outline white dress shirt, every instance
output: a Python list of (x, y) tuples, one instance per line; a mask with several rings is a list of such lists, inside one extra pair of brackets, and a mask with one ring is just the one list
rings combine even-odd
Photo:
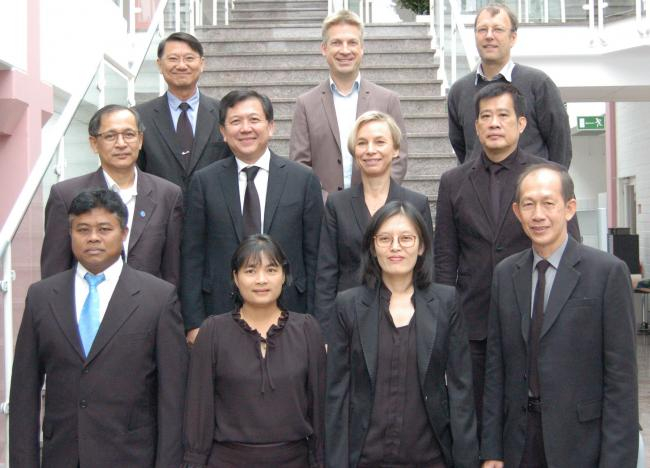
[(350, 132), (351, 132), (357, 117), (356, 117), (360, 83), (360, 73), (355, 81), (351, 91), (346, 96), (339, 91), (331, 77), (330, 78), (330, 86), (332, 91), (333, 99), (338, 125), (342, 159), (344, 188), (350, 188), (354, 163), (354, 156), (349, 152), (347, 143)]
[(480, 62), (476, 70), (475, 85), (479, 84), (478, 83), (479, 77), (485, 81), (494, 81), (502, 77), (508, 82), (511, 83), (512, 81), (512, 72), (515, 66), (515, 64), (511, 59), (500, 71), (492, 80), (488, 79), (484, 73), (482, 68), (482, 64)]
[(106, 171), (103, 172), (108, 188), (118, 194), (126, 206), (128, 211), (127, 224), (128, 232), (123, 244), (125, 262), (128, 257), (128, 249), (135, 208), (137, 193), (137, 188), (138, 170), (134, 167), (134, 172), (135, 174), (132, 186), (128, 188), (120, 188), (118, 184), (110, 177)]
[(247, 174), (242, 170), (250, 166), (256, 166), (260, 168), (254, 180), (255, 187), (259, 197), (261, 216), (260, 225), (263, 233), (264, 225), (264, 217), (268, 184), (270, 161), (270, 151), (267, 147), (262, 156), (253, 164), (248, 164), (235, 157), (238, 171), (239, 192), (240, 198), (240, 207), (243, 215), (244, 200), (247, 183)]
[[(99, 297), (99, 321), (102, 321), (118, 281), (123, 268), (123, 260), (120, 258), (111, 265), (103, 273), (106, 279), (97, 286), (97, 290)], [(84, 277), (88, 271), (81, 263), (77, 263), (76, 269), (74, 289), (75, 298), (76, 316), (78, 322), (86, 299), (89, 292), (89, 286)]]

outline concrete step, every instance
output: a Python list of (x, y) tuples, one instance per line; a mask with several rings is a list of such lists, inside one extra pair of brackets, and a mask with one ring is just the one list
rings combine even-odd
[[(243, 39), (234, 36), (230, 38), (218, 41), (202, 41), (206, 57), (216, 53), (233, 53), (253, 51), (257, 53), (274, 52), (292, 53), (297, 52), (307, 52), (320, 55), (321, 39), (317, 38), (308, 39), (298, 38), (269, 39), (262, 37)], [(389, 36), (378, 36), (366, 40), (364, 44), (364, 53), (379, 53), (389, 50), (395, 52), (431, 52), (430, 38), (417, 36), (406, 36), (397, 38)]]
[(426, 175), (428, 174), (441, 175), (448, 170), (456, 166), (457, 162), (456, 156), (452, 153), (415, 153), (409, 151), (408, 160), (407, 173), (413, 175)]
[[(237, 1), (234, 8), (238, 11), (245, 11), (249, 10), (273, 8), (280, 9), (311, 8), (327, 9), (327, 1), (319, 0), (298, 0), (280, 1), (270, 0), (262, 1), (258, 0), (254, 1), (238, 0)], [(222, 8), (222, 1), (217, 5)]]
[(230, 10), (230, 17), (233, 21), (243, 19), (258, 19), (267, 21), (274, 21), (278, 18), (308, 18), (319, 17), (323, 19), (327, 16), (327, 4), (325, 7), (299, 8), (294, 7), (290, 8), (272, 8), (274, 7), (262, 8), (237, 9)]
[(285, 25), (309, 23), (313, 25), (317, 25), (321, 23), (325, 17), (325, 15), (317, 14), (313, 14), (299, 17), (293, 16), (281, 16), (276, 17), (271, 20), (267, 18), (232, 18), (231, 16), (229, 23), (236, 26), (255, 24), (261, 25), (265, 24), (272, 27), (276, 25), (281, 26)]
[[(448, 127), (446, 114), (432, 114), (430, 115), (405, 115), (405, 122), (407, 133), (441, 132), (446, 132)], [(274, 108), (275, 119), (275, 132), (279, 134), (290, 134), (291, 124), (293, 115), (281, 114), (276, 113)]]
[(437, 197), (440, 179), (439, 176), (427, 175), (409, 175), (408, 172), (402, 183), (403, 186), (410, 189), (423, 194), (430, 198)]
[[(271, 27), (267, 24), (251, 24), (253, 25), (221, 26), (205, 26), (197, 28), (197, 33), (204, 43), (213, 41), (226, 40), (234, 37), (242, 39), (254, 38), (277, 39), (299, 38), (321, 40), (321, 25), (302, 24), (287, 26), (277, 26)], [(393, 37), (413, 36), (430, 38), (428, 25), (421, 23), (392, 23), (390, 24), (375, 24), (365, 25), (364, 34), (366, 41), (378, 36), (384, 36), (389, 35)]]
[[(212, 52), (205, 59), (213, 69), (225, 69), (252, 66), (267, 67), (286, 66), (290, 64), (295, 67), (318, 66), (325, 64), (324, 58), (316, 50), (307, 52), (267, 52), (260, 54), (251, 49), (245, 52), (230, 53), (224, 52)], [(380, 53), (364, 53), (362, 68), (366, 66), (391, 64), (398, 68), (410, 64), (429, 64), (434, 67), (434, 55), (433, 50), (407, 53), (403, 51), (394, 51), (389, 49)]]
[[(226, 82), (219, 80), (213, 76), (203, 76), (200, 85), (202, 89), (209, 88), (209, 94), (224, 95), (231, 90), (239, 88), (252, 89), (267, 95), (270, 99), (296, 97), (306, 92), (315, 86), (314, 81), (289, 83), (283, 82), (265, 81), (255, 82), (251, 81), (243, 83), (241, 82)], [(441, 93), (441, 80), (429, 79), (431, 80), (391, 80), (379, 81), (376, 83), (395, 92), (400, 96), (439, 96)]]
[[(324, 62), (322, 66), (300, 67), (293, 66), (271, 67), (232, 67), (221, 70), (213, 67), (208, 60), (208, 65), (202, 76), (202, 80), (213, 82), (223, 81), (230, 82), (261, 81), (299, 82), (310, 81), (314, 83), (320, 82), (328, 78), (329, 72)], [(364, 77), (372, 81), (380, 81), (394, 79), (425, 80), (436, 78), (438, 68), (427, 65), (407, 65), (397, 69), (388, 65), (386, 66), (363, 66), (362, 71)]]

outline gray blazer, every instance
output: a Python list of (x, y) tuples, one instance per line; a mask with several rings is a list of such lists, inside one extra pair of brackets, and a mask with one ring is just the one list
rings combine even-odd
[[(629, 271), (622, 261), (611, 255), (580, 244), (570, 237), (558, 269), (546, 307), (541, 335), (538, 362), (545, 452), (549, 467), (591, 468), (596, 467), (632, 468), (636, 466), (638, 447), (638, 398), (635, 347), (635, 320)], [(527, 365), (528, 341), (530, 323), (533, 255), (530, 248), (501, 262), (495, 270), (489, 322), (481, 458), (504, 460), (506, 466), (518, 466), (523, 453), (527, 418), (526, 408), (528, 396)]]

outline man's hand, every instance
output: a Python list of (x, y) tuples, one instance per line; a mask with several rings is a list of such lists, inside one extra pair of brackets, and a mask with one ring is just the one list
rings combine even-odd
[(193, 345), (195, 341), (199, 331), (199, 328), (195, 328), (188, 331), (187, 330), (186, 337), (186, 341), (189, 346)]
[(482, 468), (503, 468), (504, 466), (504, 462), (499, 460), (488, 460), (484, 462), (483, 461)]

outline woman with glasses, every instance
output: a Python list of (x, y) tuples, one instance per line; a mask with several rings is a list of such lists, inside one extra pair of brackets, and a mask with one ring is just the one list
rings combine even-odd
[(430, 236), (425, 222), (417, 209), (407, 202), (391, 201), (375, 212), (363, 237), (361, 257), (362, 286), (342, 292), (337, 296), (327, 358), (326, 456), (328, 468), (378, 468), (385, 467), (450, 468), (478, 467), (479, 462), (468, 342), (461, 315), (457, 309), (455, 291), (452, 287), (432, 283), (432, 270)]
[(185, 409), (185, 443), (184, 468), (214, 467), (225, 468), (264, 468), (268, 467), (301, 468), (323, 467), (324, 398), (325, 382), (325, 346), (317, 323), (313, 316), (286, 311), (281, 305), (281, 294), (284, 286), (290, 281), (288, 261), (278, 244), (266, 235), (254, 235), (243, 241), (232, 257), (231, 268), (234, 285), (235, 310), (225, 314), (211, 316), (204, 321), (192, 348)]
[(337, 293), (361, 284), (359, 271), (361, 244), (362, 237), (372, 215), (387, 202), (394, 200), (407, 201), (414, 205), (425, 220), (427, 230), (430, 235), (433, 231), (429, 204), (426, 196), (404, 188), (391, 179), (391, 168), (393, 159), (399, 157), (401, 133), (393, 118), (383, 112), (371, 111), (363, 114), (358, 118), (353, 128), (348, 141), (348, 149), (354, 157), (361, 176), (361, 183), (342, 191), (330, 194), (326, 203), (324, 219), (322, 224), (316, 277), (315, 306), (315, 313), (327, 338), (333, 311), (333, 305)]

